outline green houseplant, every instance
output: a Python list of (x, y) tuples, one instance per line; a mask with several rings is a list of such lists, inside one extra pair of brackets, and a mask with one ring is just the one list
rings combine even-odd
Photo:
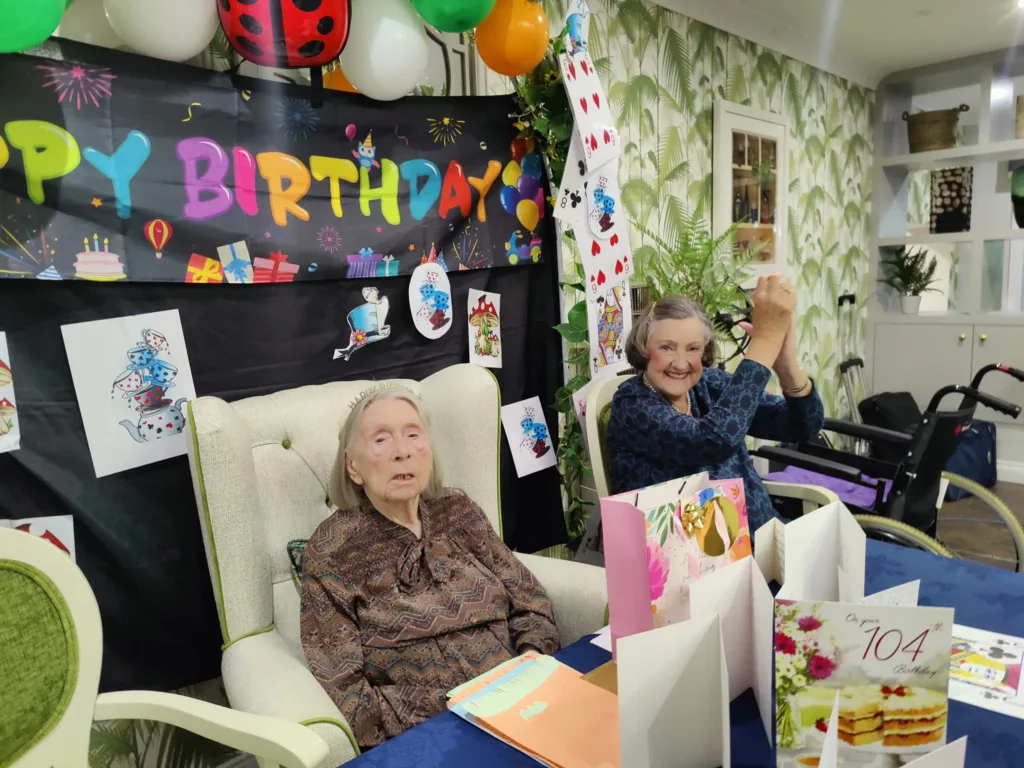
[[(633, 225), (648, 241), (634, 252), (636, 271), (633, 285), (648, 287), (652, 303), (662, 296), (682, 294), (698, 302), (713, 320), (719, 312), (731, 314), (747, 303), (743, 287), (752, 277), (750, 266), (759, 248), (743, 251), (736, 242), (737, 223), (717, 237), (712, 237), (702, 212), (684, 215), (671, 243), (634, 221)], [(734, 344), (725, 332), (719, 332), (718, 343)], [(634, 306), (639, 311), (644, 307)]]
[(900, 295), (901, 311), (905, 314), (917, 314), (920, 308), (922, 293), (935, 289), (931, 287), (936, 280), (937, 261), (934, 256), (929, 259), (925, 249), (908, 250), (904, 245), (889, 251), (881, 263), (886, 272), (879, 282), (890, 287)]

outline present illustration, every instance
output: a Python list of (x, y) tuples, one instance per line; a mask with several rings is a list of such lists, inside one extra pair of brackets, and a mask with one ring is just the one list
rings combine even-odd
[(239, 241), (228, 245), (218, 246), (217, 251), (221, 263), (224, 276), (227, 282), (233, 284), (254, 283), (253, 264), (245, 241)]
[(346, 259), (348, 265), (347, 272), (347, 278), (359, 278), (390, 277), (398, 275), (398, 263), (393, 256), (374, 253), (371, 248), (363, 248), (356, 254), (349, 254)]
[(254, 273), (254, 283), (271, 283), (292, 282), (300, 265), (287, 263), (288, 256), (279, 251), (270, 253), (270, 259), (258, 257), (253, 259)]
[(193, 252), (189, 261), (185, 278), (186, 283), (206, 284), (223, 282), (224, 273), (221, 262)]

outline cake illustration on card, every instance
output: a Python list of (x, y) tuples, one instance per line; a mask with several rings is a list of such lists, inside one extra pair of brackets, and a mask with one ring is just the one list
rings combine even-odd
[(76, 277), (87, 280), (96, 281), (113, 281), (125, 279), (127, 275), (118, 255), (109, 251), (109, 240), (104, 237), (101, 251), (98, 237), (95, 233), (91, 244), (88, 238), (84, 238), (85, 250), (77, 254), (75, 263)]
[(953, 624), (953, 609), (899, 605), (871, 604), (868, 598), (859, 603), (776, 600), (775, 627), (775, 719), (778, 766), (791, 766), (807, 755), (821, 753), (835, 708), (838, 766), (897, 765), (913, 756), (939, 749), (945, 744), (948, 715), (949, 654)]

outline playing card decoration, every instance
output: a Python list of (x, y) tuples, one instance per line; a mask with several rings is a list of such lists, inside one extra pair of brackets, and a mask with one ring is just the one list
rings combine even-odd
[(588, 278), (596, 294), (593, 298), (588, 297), (587, 304), (591, 359), (590, 364), (592, 377), (597, 378), (616, 374), (629, 367), (625, 354), (625, 343), (632, 326), (632, 308), (628, 284), (623, 280), (610, 278), (600, 269), (596, 277)]
[(451, 288), (447, 275), (441, 265), (435, 262), (427, 262), (417, 267), (412, 276), (409, 289), (409, 302), (416, 329), (428, 339), (438, 339), (450, 330), (452, 323)]
[(501, 419), (509, 443), (518, 477), (522, 477), (556, 465), (556, 455), (538, 396), (529, 399), (506, 405), (501, 408)]
[(589, 172), (619, 157), (619, 137), (603, 87), (598, 79), (597, 72), (587, 48), (590, 11), (584, 0), (571, 0), (563, 34), (565, 52), (559, 55), (560, 68), (575, 120), (576, 131), (580, 137), (584, 152), (584, 162)]

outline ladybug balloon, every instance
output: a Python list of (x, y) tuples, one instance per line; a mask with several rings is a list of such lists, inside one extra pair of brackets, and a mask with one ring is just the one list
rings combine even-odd
[(337, 59), (348, 39), (351, 15), (350, 0), (217, 0), (221, 25), (231, 46), (244, 58), (260, 65), (282, 68), (302, 68), (323, 66)]

